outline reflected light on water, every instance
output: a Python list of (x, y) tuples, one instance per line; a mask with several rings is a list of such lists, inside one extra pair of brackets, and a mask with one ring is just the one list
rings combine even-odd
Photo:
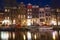
[(31, 40), (31, 32), (27, 32), (27, 36), (28, 40)]
[(13, 31), (13, 39), (15, 39), (15, 33)]
[(55, 40), (55, 32), (53, 32), (53, 40)]
[(37, 37), (35, 33), (34, 37), (36, 40)]
[(58, 40), (59, 36), (58, 37), (58, 32), (56, 31), (51, 31), (51, 34), (48, 30), (48, 32), (40, 32), (42, 33), (38, 32), (33, 32), (29, 31), (25, 32), (11, 32), (5, 31), (1, 31), (0, 34), (0, 40), (53, 40), (51, 39), (56, 40)]
[(56, 38), (58, 35), (57, 31), (54, 31), (53, 34), (53, 40), (56, 40)]
[(1, 32), (1, 39), (3, 40), (4, 39), (8, 40), (9, 36), (9, 33), (7, 32)]
[(26, 40), (26, 36), (24, 35), (23, 34), (23, 39)]
[(9, 32), (9, 38), (11, 38), (11, 32)]

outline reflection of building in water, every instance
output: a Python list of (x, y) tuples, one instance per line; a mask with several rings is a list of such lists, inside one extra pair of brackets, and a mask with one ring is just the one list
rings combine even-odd
[[(3, 32), (4, 31), (1, 32), (0, 33), (1, 36), (0, 37), (1, 40), (53, 40), (51, 39), (56, 40), (58, 39), (58, 32), (56, 31), (51, 30), (53, 31), (43, 31), (45, 32), (41, 31), (32, 31), (34, 30), (30, 31), (27, 31), (23, 30), (25, 31), (22, 31), (18, 32), (20, 31), (16, 32), (11, 32), (13, 31), (9, 32), (5, 32), (7, 31)], [(17, 34), (17, 35), (16, 36), (16, 34)]]
[(3, 40), (5, 40), (3, 39), (8, 40), (9, 37), (9, 33), (7, 32), (1, 32), (1, 39)]
[(7, 39), (15, 40), (15, 33), (14, 32), (10, 33), (12, 32), (1, 32), (1, 36), (0, 36), (2, 40), (9, 40)]

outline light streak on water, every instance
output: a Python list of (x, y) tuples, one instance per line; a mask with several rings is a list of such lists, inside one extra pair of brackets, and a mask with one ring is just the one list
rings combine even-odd
[(53, 40), (56, 40), (57, 36), (58, 38), (58, 33), (59, 32), (55, 31), (53, 33)]
[(37, 37), (35, 33), (34, 37), (36, 40)]
[(27, 32), (27, 36), (28, 40), (31, 40), (31, 32)]
[(7, 32), (1, 32), (1, 39), (4, 40), (8, 40), (9, 36), (9, 33)]
[(26, 36), (24, 35), (23, 34), (23, 39), (26, 40)]

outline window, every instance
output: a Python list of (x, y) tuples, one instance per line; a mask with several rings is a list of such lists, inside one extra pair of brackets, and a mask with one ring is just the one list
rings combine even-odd
[(32, 9), (29, 10), (32, 11)]
[(5, 9), (5, 12), (9, 12), (10, 10), (9, 9)]
[(32, 9), (28, 9), (28, 11), (32, 11)]
[(40, 12), (40, 14), (44, 14), (44, 12)]
[(29, 9), (28, 10), (29, 12)]
[(45, 20), (44, 19), (40, 19), (40, 22), (44, 22)]
[(32, 16), (30, 15), (26, 18), (32, 18)]
[(6, 12), (9, 10), (5, 9), (5, 13)]
[(46, 13), (46, 16), (50, 16), (50, 13)]

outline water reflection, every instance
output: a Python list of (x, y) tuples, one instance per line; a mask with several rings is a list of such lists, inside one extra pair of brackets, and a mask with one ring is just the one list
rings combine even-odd
[(24, 35), (23, 34), (23, 39), (26, 40), (26, 36)]
[(36, 40), (37, 37), (35, 33), (34, 37)]
[(53, 40), (56, 40), (58, 37), (58, 32), (57, 31), (53, 31)]
[(58, 32), (56, 31), (49, 31), (41, 32), (37, 31), (37, 32), (25, 31), (18, 31), (12, 32), (4, 31), (0, 31), (0, 40), (57, 40), (58, 38)]
[(32, 40), (31, 37), (31, 32), (27, 32), (27, 38), (28, 40)]
[(8, 40), (9, 36), (9, 33), (7, 32), (1, 32), (1, 39), (4, 40)]
[(15, 32), (11, 32), (1, 31), (0, 33), (1, 37), (0, 35), (1, 38), (0, 39), (3, 40), (15, 39)]

